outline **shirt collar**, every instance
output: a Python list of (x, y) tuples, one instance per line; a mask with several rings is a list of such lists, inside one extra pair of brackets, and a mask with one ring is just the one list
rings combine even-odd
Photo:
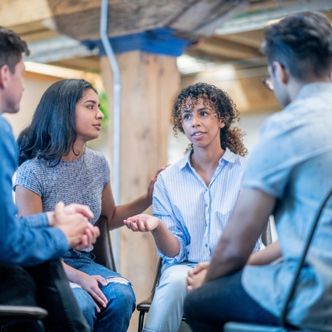
[[(235, 163), (237, 159), (237, 155), (230, 150), (231, 149), (226, 148), (225, 152), (218, 162), (218, 166), (219, 165), (224, 161), (230, 163)], [(192, 151), (192, 149), (190, 149), (185, 155), (183, 159), (180, 161), (178, 165), (181, 170), (185, 168), (187, 165), (190, 166), (190, 155)]]
[(297, 98), (301, 99), (315, 94), (318, 92), (327, 91), (331, 91), (332, 86), (331, 82), (317, 82), (315, 83), (309, 83), (303, 86), (300, 91), (297, 97)]

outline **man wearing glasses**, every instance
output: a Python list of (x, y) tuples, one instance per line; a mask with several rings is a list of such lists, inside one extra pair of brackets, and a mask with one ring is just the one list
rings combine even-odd
[[(227, 321), (252, 322), (257, 324), (276, 325), (300, 256), (318, 205), (332, 186), (332, 85), (330, 81), (332, 66), (332, 28), (327, 18), (321, 14), (310, 12), (302, 12), (285, 18), (267, 30), (263, 47), (268, 63), (268, 69), (274, 93), (284, 110), (269, 117), (262, 129), (260, 142), (250, 156), (244, 178), (241, 193), (231, 219), (220, 239), (213, 257), (207, 269), (199, 265), (188, 277), (189, 288), (194, 289), (185, 300), (185, 315), (194, 331), (219, 331)], [(288, 314), (288, 324), (307, 330), (331, 331), (332, 322), (332, 225), (331, 216), (322, 218), (300, 277), (296, 293)], [(271, 214), (275, 217), (279, 241), (249, 258), (255, 243), (265, 226)]]

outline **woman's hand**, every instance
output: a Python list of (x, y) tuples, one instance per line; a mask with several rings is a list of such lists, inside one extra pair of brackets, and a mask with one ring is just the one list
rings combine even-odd
[(159, 219), (153, 216), (151, 216), (147, 214), (138, 214), (138, 215), (127, 218), (129, 219), (124, 220), (124, 224), (130, 229), (135, 232), (147, 232), (155, 230), (159, 225), (160, 223)]
[(203, 262), (198, 264), (196, 264), (198, 265), (188, 272), (187, 281), (187, 290), (190, 291), (194, 289), (199, 288), (203, 283), (209, 266), (209, 262)]
[(154, 185), (160, 172), (164, 170), (167, 166), (166, 166), (157, 170), (157, 171), (151, 180), (150, 180), (147, 191), (147, 196), (150, 203), (149, 205), (153, 204), (152, 203), (152, 200)]
[(96, 304), (96, 308), (97, 312), (100, 312), (100, 307), (106, 308), (108, 302), (100, 287), (101, 286), (106, 286), (108, 283), (106, 279), (99, 275), (89, 275), (83, 272), (81, 272), (79, 283), (80, 286), (86, 291), (90, 294)]

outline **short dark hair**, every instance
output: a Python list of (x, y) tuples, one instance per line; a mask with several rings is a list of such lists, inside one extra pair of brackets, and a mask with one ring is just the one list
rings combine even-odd
[(312, 78), (318, 78), (330, 74), (332, 69), (332, 27), (327, 17), (320, 13), (307, 11), (290, 15), (268, 28), (265, 34), (265, 41), (261, 49), (266, 56), (269, 64), (275, 61), (280, 62), (289, 72), (294, 78), (300, 81), (310, 80)]
[(203, 99), (203, 102), (209, 104), (215, 111), (219, 119), (223, 121), (225, 125), (220, 132), (220, 144), (223, 149), (229, 148), (233, 152), (242, 156), (247, 155), (247, 150), (243, 143), (243, 134), (240, 128), (231, 126), (239, 119), (239, 113), (234, 103), (227, 93), (213, 85), (205, 83), (197, 83), (187, 87), (180, 92), (175, 102), (172, 113), (173, 129), (176, 135), (178, 130), (183, 132), (181, 117), (181, 111), (188, 99), (194, 103), (200, 98)]
[(86, 90), (91, 89), (97, 93), (94, 87), (88, 82), (82, 79), (64, 79), (53, 84), (44, 92), (33, 116), (31, 124), (21, 132), (18, 138), (19, 154), (19, 164), (23, 163), (24, 161), (35, 157), (44, 159), (50, 161), (50, 166), (54, 166), (58, 164), (63, 156), (69, 153), (72, 149), (77, 136), (76, 129), (76, 121), (75, 117), (76, 111), (76, 105), (81, 98)]
[(6, 28), (0, 26), (0, 69), (4, 65), (8, 65), (12, 73), (13, 71), (14, 73), (16, 64), (21, 60), (23, 52), (24, 53), (29, 56), (30, 52), (27, 45), (25, 41), (20, 38), (15, 32)]

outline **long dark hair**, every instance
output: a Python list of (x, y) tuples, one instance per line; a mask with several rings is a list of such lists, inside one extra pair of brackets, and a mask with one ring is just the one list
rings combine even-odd
[(75, 112), (77, 103), (82, 97), (85, 90), (90, 89), (96, 91), (94, 87), (88, 82), (82, 79), (65, 79), (52, 84), (44, 93), (37, 107), (30, 125), (22, 131), (18, 138), (17, 142), (19, 147), (19, 165), (25, 161), (37, 157), (50, 161), (50, 164), (55, 165), (59, 163), (62, 157), (70, 152), (77, 137), (76, 128)]
[(238, 111), (233, 101), (225, 92), (213, 85), (205, 83), (197, 83), (187, 87), (181, 91), (175, 102), (172, 113), (173, 129), (176, 135), (178, 130), (183, 133), (181, 118), (181, 111), (185, 103), (189, 100), (195, 103), (200, 97), (215, 110), (219, 119), (223, 121), (225, 125), (220, 132), (220, 144), (223, 149), (229, 148), (233, 152), (242, 156), (247, 155), (247, 150), (243, 143), (243, 134), (240, 128), (230, 126), (239, 119)]

